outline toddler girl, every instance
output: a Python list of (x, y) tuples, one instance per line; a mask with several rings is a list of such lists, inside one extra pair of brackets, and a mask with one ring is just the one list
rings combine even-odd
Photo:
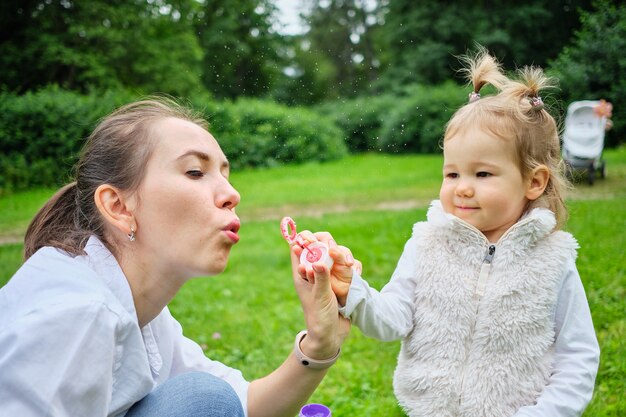
[[(473, 57), (465, 57), (467, 75), (474, 87), (469, 103), (458, 110), (448, 123), (443, 140), (444, 163), (440, 199), (431, 203), (425, 222), (417, 222), (391, 279), (380, 292), (370, 287), (358, 274), (332, 285), (342, 307), (341, 312), (370, 337), (387, 341), (403, 339), (394, 378), (394, 393), (409, 416), (465, 417), (580, 416), (591, 398), (599, 360), (599, 349), (585, 293), (575, 265), (577, 242), (570, 234), (560, 230), (566, 218), (558, 133), (555, 121), (545, 109), (538, 92), (550, 83), (539, 68), (523, 68), (517, 81), (504, 76), (497, 62), (482, 49)], [(498, 94), (481, 98), (480, 89), (489, 82)]]

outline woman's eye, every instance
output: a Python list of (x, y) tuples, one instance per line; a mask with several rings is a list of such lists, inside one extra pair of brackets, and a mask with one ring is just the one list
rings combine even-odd
[(198, 170), (189, 170), (191, 171), (187, 171), (186, 174), (191, 177), (198, 178), (200, 178), (204, 176), (204, 174), (202, 171)]
[(482, 171), (484, 172), (479, 172), (476, 174), (478, 178), (479, 177), (487, 177), (492, 175), (491, 173), (487, 172), (486, 172)]

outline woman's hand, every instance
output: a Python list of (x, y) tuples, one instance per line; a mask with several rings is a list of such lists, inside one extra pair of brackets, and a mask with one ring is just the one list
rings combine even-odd
[[(322, 262), (314, 263), (308, 273), (304, 271), (305, 267), (299, 262), (303, 247), (291, 240), (291, 250), (292, 272), (295, 287), (303, 308), (307, 331), (306, 337), (298, 338), (300, 351), (311, 360), (326, 361), (332, 364), (350, 330), (350, 321), (339, 314), (337, 299), (331, 288), (331, 278), (329, 268)], [(299, 409), (303, 406), (327, 373), (329, 367), (306, 366), (297, 352), (293, 352), (281, 366), (266, 376), (251, 382), (248, 391), (248, 416), (253, 417), (288, 417), (297, 415)]]
[[(303, 239), (312, 242), (319, 240), (329, 245), (329, 254), (333, 259), (332, 276), (328, 266), (323, 261), (312, 264), (307, 272), (305, 265), (300, 265), (300, 256), (305, 249), (293, 239), (287, 239), (291, 246), (292, 273), (295, 287), (302, 305), (307, 329), (307, 336), (299, 339), (299, 349), (306, 356), (314, 360), (321, 361), (335, 359), (350, 329), (350, 321), (339, 314), (337, 298), (333, 292), (333, 288), (345, 287), (346, 295), (352, 275), (352, 268), (360, 268), (360, 264), (352, 258), (348, 249), (336, 245), (329, 234), (321, 233), (314, 235), (310, 232), (305, 232)], [(250, 417), (288, 417), (296, 414), (325, 376), (329, 368), (318, 368), (311, 366), (304, 366), (296, 353), (292, 353), (280, 367), (267, 376), (251, 382), (248, 392), (248, 411)], [(309, 246), (301, 239), (297, 239), (302, 245)]]
[[(349, 249), (343, 246), (337, 245), (328, 232), (319, 232), (314, 234), (309, 231), (304, 231), (299, 234), (308, 242), (320, 241), (328, 245), (329, 253), (334, 263), (331, 270), (321, 262), (313, 264), (313, 269), (308, 269), (299, 263), (299, 258), (304, 248), (296, 243), (292, 247), (292, 266), (294, 281), (304, 309), (306, 323), (309, 334), (301, 343), (315, 352), (331, 345), (333, 349), (327, 352), (326, 358), (330, 357), (336, 353), (349, 331), (349, 321), (338, 313), (339, 304), (344, 305), (349, 289), (354, 268), (360, 273), (361, 263), (354, 259)], [(324, 359), (324, 357), (318, 357), (310, 356), (316, 359)]]
[[(337, 245), (331, 234), (327, 232), (318, 232), (314, 234), (309, 231), (305, 231), (299, 234), (309, 242), (321, 241), (327, 244), (329, 248), (329, 256), (333, 259), (334, 263), (330, 272), (331, 287), (341, 307), (345, 305), (352, 279), (353, 271), (356, 270), (360, 275), (362, 271), (362, 265), (360, 261), (354, 259), (349, 248)], [(312, 271), (307, 271), (303, 265), (297, 267), (298, 272), (303, 279), (308, 279), (307, 274), (312, 275)]]
[(338, 301), (331, 287), (331, 276), (328, 267), (322, 263), (313, 263), (313, 269), (308, 270), (298, 262), (303, 249), (300, 245), (294, 244), (291, 248), (292, 271), (295, 287), (303, 308), (308, 335), (301, 343), (301, 350), (311, 358), (321, 360), (331, 358), (336, 354), (350, 330), (350, 322), (338, 313)]

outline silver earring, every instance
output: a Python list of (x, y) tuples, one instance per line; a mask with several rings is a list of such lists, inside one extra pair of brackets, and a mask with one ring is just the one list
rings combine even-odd
[(135, 232), (133, 228), (132, 227), (130, 228), (131, 232), (127, 235), (129, 240), (129, 241), (134, 242), (136, 238), (135, 237)]

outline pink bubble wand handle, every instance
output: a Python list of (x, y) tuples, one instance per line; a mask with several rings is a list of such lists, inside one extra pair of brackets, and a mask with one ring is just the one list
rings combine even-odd
[(312, 264), (314, 263), (321, 262), (328, 266), (329, 269), (332, 268), (333, 261), (329, 254), (329, 248), (327, 244), (319, 241), (313, 242), (309, 242), (297, 233), (296, 224), (292, 218), (288, 217), (284, 217), (281, 221), (280, 226), (282, 235), (290, 245), (295, 243), (301, 246), (305, 249), (300, 256), (300, 263), (304, 265), (308, 269), (312, 269)]

